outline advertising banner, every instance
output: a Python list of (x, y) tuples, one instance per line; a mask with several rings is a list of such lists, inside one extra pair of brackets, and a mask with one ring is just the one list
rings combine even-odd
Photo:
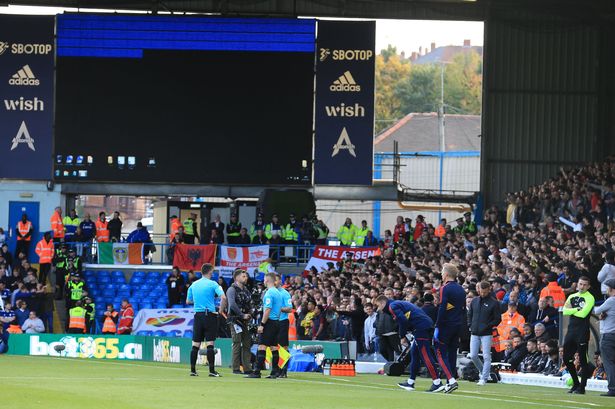
[[(192, 343), (191, 338), (129, 335), (116, 336), (108, 335), (46, 334), (12, 334), (9, 339), (9, 354), (16, 355), (46, 356), (91, 359), (117, 359), (189, 364), (190, 360), (190, 354)], [(290, 349), (298, 349), (310, 345), (323, 345), (323, 352), (327, 358), (338, 359), (349, 353), (342, 352), (346, 342), (308, 341), (291, 341)], [(217, 350), (215, 362), (216, 366), (227, 366), (231, 364), (232, 354), (232, 340), (228, 338), (220, 338), (215, 341), (215, 346)], [(202, 365), (206, 364), (206, 355), (199, 355), (198, 364)], [(200, 347), (206, 348), (205, 342)]]
[(175, 247), (174, 254), (174, 266), (178, 267), (182, 270), (187, 270), (200, 271), (202, 265), (206, 263), (215, 264), (216, 249), (217, 245), (213, 244), (207, 245), (197, 245), (179, 244)]
[(47, 180), (52, 179), (52, 158), (54, 75), (54, 16), (24, 16), (0, 14), (0, 159), (0, 178)]
[(235, 269), (240, 268), (247, 271), (248, 273), (252, 273), (254, 269), (258, 269), (259, 265), (269, 257), (269, 245), (242, 247), (227, 246), (223, 245), (220, 248), (220, 262), (218, 268), (220, 275), (226, 277), (232, 277), (232, 274)]
[(374, 89), (375, 63), (375, 21), (330, 21), (318, 21), (315, 116), (315, 147), (314, 182), (321, 184), (371, 185), (373, 169), (373, 145), (375, 93)]
[(144, 360), (144, 343), (136, 337), (130, 336), (114, 336), (67, 334), (21, 334), (11, 336), (9, 342), (9, 353), (25, 355), (79, 358), (112, 359)]
[(192, 335), (194, 312), (192, 308), (186, 308), (182, 309), (144, 309), (140, 310), (135, 318), (133, 325), (133, 334), (148, 336), (152, 335), (159, 336), (182, 337), (186, 336), (191, 337)]
[(365, 260), (372, 257), (381, 255), (379, 247), (364, 247), (354, 248), (334, 246), (316, 246), (312, 255), (306, 266), (305, 270), (308, 271), (314, 268), (318, 271), (329, 270), (328, 262), (335, 264), (351, 256), (353, 260)]

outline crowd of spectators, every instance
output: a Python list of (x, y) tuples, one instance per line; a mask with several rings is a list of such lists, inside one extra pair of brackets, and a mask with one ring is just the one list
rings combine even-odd
[[(591, 284), (590, 291), (598, 303), (605, 298), (606, 289), (601, 283), (615, 277), (614, 253), (615, 249), (615, 163), (609, 161), (569, 170), (561, 170), (557, 176), (527, 190), (509, 194), (506, 208), (489, 207), (477, 227), (469, 212), (450, 226), (444, 219), (437, 225), (427, 224), (423, 216), (417, 216), (414, 226), (411, 219), (400, 216), (392, 231), (388, 229), (380, 243), (382, 255), (358, 262), (349, 259), (332, 266), (325, 271), (306, 271), (303, 276), (294, 277), (286, 285), (292, 294), (297, 318), (297, 334), (300, 339), (349, 339), (358, 341), (359, 350), (371, 352), (377, 350), (388, 359), (400, 350), (393, 323), (387, 321), (388, 314), (375, 314), (372, 302), (381, 293), (392, 299), (403, 299), (420, 305), (428, 315), (433, 315), (439, 302), (439, 290), (442, 284), (441, 270), (444, 263), (452, 263), (460, 270), (458, 281), (467, 292), (467, 306), (478, 293), (477, 285), (482, 281), (490, 282), (491, 291), (499, 303), (501, 321), (493, 335), (497, 358), (511, 365), (511, 369), (527, 372), (554, 374), (561, 373), (558, 307), (562, 306), (566, 297), (576, 291), (576, 283), (581, 276), (589, 277)], [(469, 351), (468, 340), (466, 336), (461, 338), (461, 350)], [(348, 218), (346, 224), (349, 231), (359, 231)], [(339, 239), (344, 244), (346, 238), (341, 231)]]

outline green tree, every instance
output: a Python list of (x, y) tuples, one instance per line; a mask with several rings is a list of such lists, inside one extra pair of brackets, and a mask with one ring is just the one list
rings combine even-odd
[(403, 82), (407, 81), (410, 76), (411, 67), (409, 61), (403, 58), (397, 53), (397, 49), (390, 45), (376, 57), (376, 71), (375, 75), (376, 99), (375, 120), (376, 118), (375, 132), (378, 133), (387, 127), (392, 125), (406, 114), (403, 109), (402, 104), (398, 90)]
[(472, 50), (467, 52), (457, 54), (450, 63), (445, 66), (444, 91), (445, 104), (450, 106), (449, 112), (451, 111), (459, 113), (479, 115), (481, 111), (482, 79), (482, 59), (476, 51)]
[(439, 66), (431, 65), (412, 65), (412, 74), (407, 81), (402, 84), (398, 90), (399, 97), (402, 102), (402, 110), (406, 113), (436, 112), (439, 104)]

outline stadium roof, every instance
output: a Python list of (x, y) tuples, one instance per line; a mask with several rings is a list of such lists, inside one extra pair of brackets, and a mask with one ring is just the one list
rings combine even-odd
[[(410, 113), (395, 124), (376, 136), (374, 143), (376, 152), (393, 152), (393, 141), (399, 141), (399, 152), (439, 151), (438, 120), (438, 113)], [(480, 151), (481, 119), (480, 115), (446, 115), (445, 120), (446, 151)]]

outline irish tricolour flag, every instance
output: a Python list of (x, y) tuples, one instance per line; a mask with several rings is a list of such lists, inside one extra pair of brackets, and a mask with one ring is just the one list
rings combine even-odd
[(98, 248), (99, 264), (143, 264), (143, 243), (99, 243)]

